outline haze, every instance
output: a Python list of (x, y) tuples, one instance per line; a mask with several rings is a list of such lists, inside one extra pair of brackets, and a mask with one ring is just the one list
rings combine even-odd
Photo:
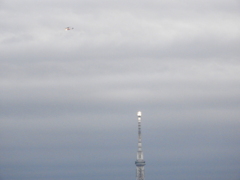
[[(240, 176), (240, 120), (240, 3), (236, 0), (203, 0), (199, 1), (181, 0), (144, 1), (82, 0), (43, 0), (39, 1), (25, 0), (0, 0), (0, 60), (1, 64), (0, 77), (0, 106), (1, 131), (0, 144), (0, 174), (2, 180), (97, 180), (101, 179), (110, 180), (135, 179), (135, 164), (137, 149), (137, 112), (142, 111), (142, 136), (144, 159), (146, 160), (145, 173), (145, 180), (239, 180)], [(75, 27), (71, 30), (65, 31), (65, 27)]]

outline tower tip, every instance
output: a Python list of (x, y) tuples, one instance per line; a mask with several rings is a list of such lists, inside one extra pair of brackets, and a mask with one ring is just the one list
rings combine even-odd
[(142, 115), (141, 111), (138, 111), (137, 116), (139, 117), (143, 116)]

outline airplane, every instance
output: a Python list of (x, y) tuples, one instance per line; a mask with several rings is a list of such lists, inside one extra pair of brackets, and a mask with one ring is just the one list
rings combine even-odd
[(75, 28), (71, 27), (66, 27), (65, 30), (68, 31), (69, 30), (73, 30)]

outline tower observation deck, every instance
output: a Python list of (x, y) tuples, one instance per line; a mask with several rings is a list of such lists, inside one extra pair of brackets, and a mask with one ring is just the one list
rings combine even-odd
[(141, 119), (142, 113), (140, 111), (137, 113), (138, 119), (138, 145), (137, 158), (135, 162), (136, 168), (136, 180), (144, 180), (144, 170), (145, 162), (143, 158), (142, 146), (141, 131)]

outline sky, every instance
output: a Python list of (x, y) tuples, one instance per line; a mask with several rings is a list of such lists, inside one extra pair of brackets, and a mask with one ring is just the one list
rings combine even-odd
[[(185, 0), (129, 0), (34, 0), (0, 0), (0, 121), (0, 180), (110, 180), (135, 179), (135, 164), (137, 149), (137, 112), (142, 110), (142, 138), (144, 158), (146, 162), (145, 171), (145, 180), (240, 180), (240, 36), (240, 0), (203, 0), (199, 1)], [(75, 29), (65, 31), (68, 26)]]

